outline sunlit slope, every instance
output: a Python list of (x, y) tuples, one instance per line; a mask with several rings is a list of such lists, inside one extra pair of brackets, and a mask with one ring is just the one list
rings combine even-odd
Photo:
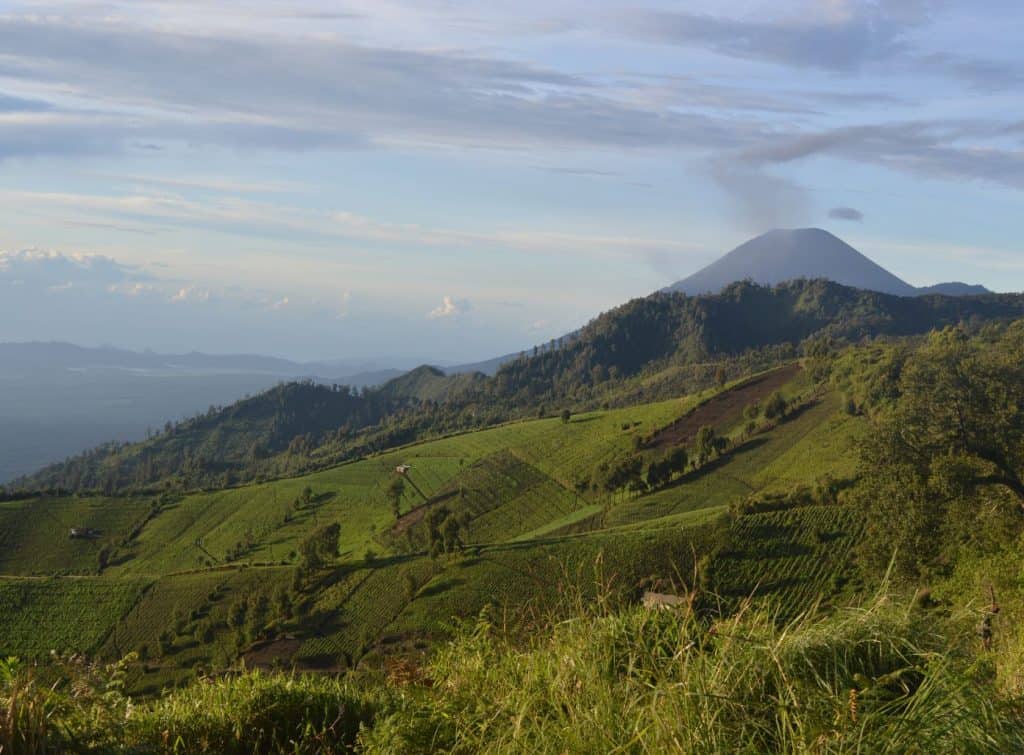
[[(110, 498), (44, 497), (0, 503), (0, 574), (52, 574), (56, 573), (91, 574), (98, 572), (100, 552), (106, 544), (126, 538), (135, 527), (141, 527), (150, 509), (150, 500), (138, 498)], [(85, 538), (72, 538), (69, 531), (73, 528), (93, 530), (93, 536)]]
[[(834, 542), (835, 565), (810, 572), (826, 542), (808, 544), (797, 514), (783, 535), (797, 545), (762, 554), (745, 539), (744, 516), (726, 530), (720, 518), (730, 505), (751, 497), (853, 475), (852, 439), (864, 421), (838, 412), (839, 398), (815, 385), (794, 365), (698, 395), (622, 409), (525, 421), (413, 445), (309, 475), (218, 491), (121, 499), (46, 499), (6, 505), (1, 516), (30, 513), (51, 523), (37, 533), (22, 520), (3, 535), (15, 546), (8, 570), (96, 572), (99, 547), (116, 540), (116, 557), (99, 576), (80, 581), (89, 596), (109, 584), (112, 592), (101, 600), (30, 599), (32, 621), (65, 626), (70, 619), (90, 628), (72, 649), (99, 649), (111, 657), (142, 649), (149, 657), (133, 686), (147, 690), (186, 678), (195, 667), (222, 667), (240, 654), (257, 665), (295, 663), (303, 667), (335, 669), (445, 635), (453, 619), (470, 618), (490, 604), (516, 621), (563, 607), (566, 594), (586, 600), (612, 584), (619, 596), (631, 601), (656, 580), (690, 584), (700, 558), (712, 557), (716, 584), (730, 600), (763, 586), (764, 576), (743, 553), (766, 559), (765, 571), (786, 610), (803, 605), (813, 589), (832, 585), (857, 533), (848, 527)], [(697, 429), (707, 423), (733, 443), (701, 470), (690, 469), (663, 489), (641, 496), (613, 493), (588, 484), (596, 467), (639, 453), (649, 460), (679, 444), (690, 445)], [(338, 560), (297, 587), (294, 577), (301, 543), (320, 526), (337, 522), (342, 527)], [(259, 643), (228, 620), (229, 608), (238, 601), (275, 600), (285, 591), (294, 609), (287, 617), (269, 610), (273, 631)], [(428, 557), (427, 521), (439, 509), (459, 519), (464, 550)], [(793, 411), (750, 432), (747, 409), (779, 390)], [(7, 651), (30, 656), (48, 641), (61, 645), (63, 634), (39, 643), (19, 625), (10, 631)], [(399, 465), (409, 465), (397, 521), (388, 492)], [(57, 530), (92, 523), (102, 534), (98, 541), (76, 542)], [(69, 579), (42, 583), (67, 593)], [(728, 531), (732, 549), (718, 548)]]
[[(557, 418), (528, 421), (424, 443), (305, 476), (214, 492), (189, 495), (164, 507), (142, 530), (132, 547), (133, 557), (115, 569), (125, 573), (161, 574), (234, 562), (292, 563), (297, 546), (318, 526), (337, 521), (342, 527), (341, 550), (344, 557), (360, 559), (367, 548), (383, 548), (379, 535), (391, 528), (395, 520), (386, 494), (399, 464), (411, 464), (402, 501), (402, 513), (424, 505), (465, 476), (473, 490), (485, 492), (501, 488), (502, 465), (487, 459), (501, 453), (521, 466), (510, 474), (522, 476), (524, 467), (532, 470), (535, 485), (522, 486), (523, 500), (496, 498), (494, 508), (508, 504), (508, 530), (501, 522), (506, 513), (482, 516), (476, 527), (478, 539), (501, 540), (543, 525), (547, 518), (561, 517), (583, 503), (567, 490), (599, 460), (613, 459), (633, 448), (635, 435), (653, 430), (679, 417), (696, 398), (686, 398), (626, 409), (575, 416), (568, 424)], [(294, 505), (308, 487), (312, 493), (312, 503), (298, 508)], [(495, 475), (493, 480), (473, 467), (482, 463)]]
[(706, 468), (690, 475), (664, 490), (609, 508), (599, 525), (606, 527), (658, 518), (706, 507), (722, 506), (758, 493), (786, 491), (797, 485), (810, 485), (827, 476), (849, 480), (857, 470), (853, 444), (859, 432), (863, 431), (864, 420), (839, 413), (839, 398), (833, 393), (814, 400), (770, 431), (752, 437)]

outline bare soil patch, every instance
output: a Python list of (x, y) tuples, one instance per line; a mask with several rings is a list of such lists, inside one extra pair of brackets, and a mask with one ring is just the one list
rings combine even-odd
[(422, 520), (429, 509), (438, 504), (453, 497), (457, 494), (458, 490), (452, 490), (437, 495), (398, 518), (392, 526), (391, 533), (395, 535), (399, 535)]
[(718, 394), (656, 433), (646, 447), (650, 449), (674, 447), (687, 444), (694, 438), (701, 427), (707, 425), (718, 429), (738, 419), (746, 406), (763, 401), (799, 374), (802, 368), (799, 364), (791, 364), (752, 379), (737, 387)]
[(284, 666), (288, 665), (292, 657), (302, 644), (302, 640), (293, 638), (282, 638), (258, 644), (244, 654), (246, 668), (272, 669), (277, 664)]

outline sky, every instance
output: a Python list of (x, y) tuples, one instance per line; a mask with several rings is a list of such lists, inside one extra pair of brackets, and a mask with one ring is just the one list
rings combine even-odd
[(686, 276), (757, 233), (776, 227), (817, 226), (830, 230), (914, 285), (961, 279), (1001, 291), (1024, 290), (1024, 53), (1015, 32), (1024, 26), (1020, 0), (814, 0), (645, 2), (561, 0), (484, 3), (459, 0), (132, 0), (0, 1), (0, 341), (56, 340), (139, 349), (268, 354), (302, 360), (341, 358), (396, 363), (473, 361), (524, 349), (571, 331), (603, 311)]

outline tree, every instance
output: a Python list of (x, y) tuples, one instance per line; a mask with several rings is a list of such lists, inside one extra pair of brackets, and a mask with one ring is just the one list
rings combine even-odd
[(669, 455), (668, 460), (671, 470), (675, 473), (681, 474), (685, 472), (688, 464), (688, 454), (685, 447), (680, 446), (674, 449)]
[(401, 516), (401, 501), (405, 491), (405, 480), (400, 476), (396, 476), (389, 485), (387, 489), (386, 494), (390, 502), (392, 512), (396, 520)]
[(246, 617), (248, 610), (248, 603), (243, 600), (238, 600), (229, 605), (226, 620), (227, 626), (231, 628), (241, 628), (245, 623)]
[(783, 417), (785, 415), (787, 407), (787, 402), (784, 396), (778, 391), (774, 391), (766, 401), (763, 411), (765, 418), (770, 420)]
[(667, 458), (651, 462), (646, 473), (646, 480), (649, 487), (655, 489), (661, 487), (671, 479), (672, 471), (671, 465)]
[(717, 446), (717, 439), (714, 428), (708, 424), (699, 429), (695, 439), (695, 446), (694, 450), (696, 466), (701, 467), (705, 465), (715, 454)]
[(600, 468), (600, 473), (603, 478), (603, 486), (606, 491), (613, 493), (621, 488), (628, 487), (633, 490), (642, 490), (645, 486), (643, 474), (644, 461), (642, 455), (635, 454), (622, 460), (613, 466)]
[(902, 576), (921, 577), (949, 567), (954, 549), (967, 542), (977, 546), (1021, 530), (1024, 523), (1024, 366), (1024, 325), (1018, 323), (997, 335), (970, 340), (961, 330), (951, 328), (932, 335), (921, 349), (910, 357), (900, 375), (899, 398), (891, 410), (878, 416), (874, 428), (860, 441), (861, 481), (856, 499), (865, 510), (869, 531), (862, 550), (863, 561), (881, 570), (896, 553), (895, 567)]
[(275, 592), (274, 599), (274, 609), (277, 615), (285, 619), (292, 619), (294, 606), (291, 592), (286, 588), (282, 586)]
[(160, 655), (163, 656), (169, 654), (173, 648), (174, 639), (173, 636), (169, 630), (165, 629), (158, 636), (158, 647)]
[(405, 595), (408, 601), (412, 601), (414, 598), (418, 589), (415, 577), (412, 573), (407, 572), (404, 576), (403, 581)]
[(337, 556), (340, 533), (340, 525), (336, 522), (314, 531), (300, 546), (301, 565), (304, 569), (309, 570), (321, 568), (331, 561)]
[(462, 525), (456, 517), (449, 515), (442, 525), (441, 533), (444, 550), (450, 552), (463, 547), (463, 541), (461, 535), (462, 529)]
[(570, 420), (572, 415), (571, 411), (568, 409), (563, 409), (561, 412), (560, 417), (563, 424), (567, 424)]

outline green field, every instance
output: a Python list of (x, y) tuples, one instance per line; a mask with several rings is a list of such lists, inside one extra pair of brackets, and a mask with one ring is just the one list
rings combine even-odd
[(132, 607), (148, 584), (146, 580), (76, 577), (55, 577), (51, 578), (0, 578), (0, 656), (16, 655), (31, 658), (43, 658), (51, 652), (92, 652), (98, 649), (112, 629)]
[(777, 511), (742, 515), (729, 529), (725, 548), (713, 562), (708, 587), (730, 610), (749, 598), (756, 598), (783, 621), (809, 609), (816, 601), (827, 601), (841, 593), (852, 573), (851, 550), (861, 536), (864, 524), (856, 513), (840, 505), (820, 505), (790, 508)]
[[(151, 500), (140, 498), (68, 498), (42, 498), (0, 503), (0, 574), (95, 574), (98, 570), (98, 556), (103, 545), (125, 538), (135, 525), (142, 522), (149, 510)], [(71, 539), (68, 534), (72, 528), (90, 528), (99, 532), (95, 539)]]
[[(408, 446), (305, 476), (175, 497), (41, 499), (0, 505), (3, 572), (10, 574), (96, 573), (102, 544), (117, 543), (117, 555), (100, 576), (87, 580), (7, 581), (10, 605), (23, 606), (4, 635), (8, 652), (28, 656), (57, 648), (99, 650), (111, 658), (142, 649), (149, 658), (135, 685), (150, 690), (186, 679), (193, 669), (226, 664), (240, 653), (256, 663), (296, 663), (304, 667), (340, 669), (364, 658), (449, 634), (451, 622), (471, 617), (490, 604), (515, 621), (566, 608), (567, 600), (586, 601), (612, 585), (621, 599), (635, 600), (646, 584), (692, 584), (697, 562), (718, 540), (710, 536), (726, 507), (758, 493), (782, 492), (829, 477), (852, 476), (850, 446), (862, 421), (837, 413), (839, 399), (830, 393), (809, 401), (810, 382), (799, 372), (782, 391), (803, 406), (785, 421), (769, 423), (751, 437), (744, 436), (744, 401), (729, 398), (742, 381), (702, 394), (627, 408), (513, 423)], [(742, 441), (717, 460), (645, 496), (610, 494), (583, 483), (602, 462), (612, 464), (644, 447), (645, 440), (682, 417), (699, 424), (705, 414), (717, 422), (716, 431)], [(801, 606), (816, 589), (832, 585), (840, 565), (804, 573), (823, 554), (842, 562), (851, 533), (838, 537), (827, 555), (810, 540), (825, 524), (796, 518), (785, 532), (792, 549), (809, 548), (809, 553), (766, 564), (764, 575), (747, 569), (738, 546), (714, 564), (716, 586), (728, 600), (756, 587), (783, 606)], [(233, 603), (290, 591), (294, 615), (267, 617), (269, 639), (253, 644), (228, 623)], [(337, 521), (341, 531), (337, 561), (295, 590), (295, 569), (303, 541), (318, 528)], [(427, 557), (427, 516), (442, 506), (459, 521), (464, 552)], [(31, 635), (28, 620), (68, 628), (67, 616), (89, 628), (73, 637)], [(397, 525), (387, 491), (400, 464), (409, 464)], [(90, 526), (103, 533), (95, 540), (70, 540), (66, 531), (73, 526)], [(743, 516), (729, 530), (730, 542), (747, 538)], [(102, 594), (102, 600), (74, 600), (71, 584), (86, 594)], [(51, 592), (62, 597), (46, 603), (41, 596)]]
[(864, 421), (838, 414), (838, 398), (831, 394), (816, 401), (768, 433), (755, 436), (738, 447), (720, 462), (687, 477), (665, 490), (617, 505), (609, 510), (601, 524), (608, 526), (658, 518), (701, 508), (725, 505), (759, 493), (786, 491), (798, 485), (810, 485), (827, 475), (837, 479), (853, 477), (856, 463), (852, 451), (853, 442)]

